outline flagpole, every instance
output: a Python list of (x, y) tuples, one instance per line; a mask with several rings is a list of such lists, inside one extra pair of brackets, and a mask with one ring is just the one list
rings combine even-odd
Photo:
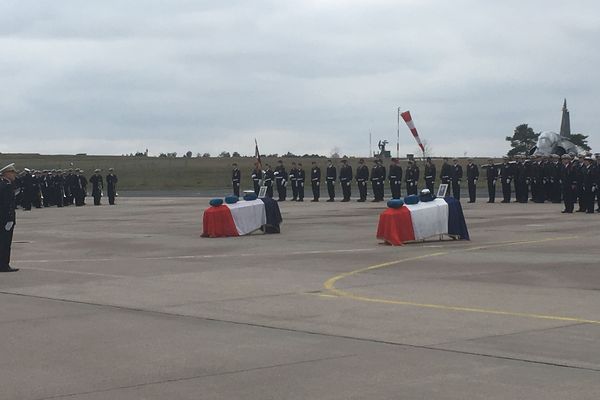
[(399, 130), (400, 122), (400, 112), (401, 108), (399, 107), (398, 106), (397, 113), (397, 158), (400, 158), (399, 148), (400, 136)]

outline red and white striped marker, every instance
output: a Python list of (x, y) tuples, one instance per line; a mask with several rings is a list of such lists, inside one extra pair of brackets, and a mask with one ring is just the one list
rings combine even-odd
[(401, 115), (403, 119), (406, 123), (412, 133), (412, 134), (419, 146), (423, 152), (425, 151), (424, 147), (420, 139), (417, 131), (411, 117), (410, 111), (406, 111), (401, 113)]

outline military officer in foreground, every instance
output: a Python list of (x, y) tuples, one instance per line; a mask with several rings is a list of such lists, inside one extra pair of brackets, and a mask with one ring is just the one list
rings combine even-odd
[(275, 177), (274, 173), (269, 164), (266, 164), (264, 174), (263, 186), (267, 187), (266, 193), (266, 197), (271, 198), (273, 197), (273, 182), (275, 178)]
[(296, 172), (297, 190), (297, 201), (299, 202), (303, 202), (305, 193), (304, 188), (306, 175), (305, 177), (305, 171), (302, 165), (299, 161)]
[(260, 182), (262, 178), (262, 172), (260, 168), (259, 167), (258, 163), (255, 163), (255, 166), (253, 170), (252, 169), (251, 177), (255, 194), (258, 195), (260, 190)]
[[(107, 192), (110, 206), (115, 204), (116, 190), (116, 186), (118, 182), (118, 177), (114, 174), (114, 170), (113, 168), (109, 168), (109, 174), (106, 176)], [(239, 194), (239, 185), (238, 187), (238, 196)]]
[(456, 200), (460, 200), (460, 186), (463, 176), (463, 171), (462, 166), (458, 163), (458, 159), (454, 158), (453, 161), (453, 165), (451, 170), (451, 174), (452, 192), (453, 196)]
[(377, 159), (373, 161), (375, 163), (371, 171), (371, 179), (374, 198), (371, 202), (379, 202), (384, 200), (384, 182), (386, 177), (386, 173), (385, 168), (381, 164), (381, 160)]
[(340, 169), (340, 173), (339, 177), (341, 188), (342, 188), (343, 198), (342, 202), (349, 202), (351, 195), (351, 182), (353, 178), (353, 174), (352, 167), (347, 163), (347, 159), (342, 159), (342, 166)]
[(93, 176), (88, 180), (92, 185), (92, 195), (94, 199), (94, 205), (98, 206), (102, 204), (101, 203), (102, 192), (104, 188), (103, 178), (100, 174), (101, 170), (100, 169), (96, 169)]
[(500, 168), (500, 174), (503, 196), (502, 203), (510, 203), (511, 197), (511, 182), (513, 178), (513, 167), (509, 164), (509, 160), (507, 156), (503, 157), (503, 162)]
[(288, 177), (292, 191), (292, 201), (297, 201), (298, 197), (298, 170), (297, 166), (295, 162), (292, 162)]
[(319, 167), (317, 166), (315, 161), (312, 162), (311, 173), (311, 184), (313, 196), (313, 198), (312, 202), (318, 202), (320, 197), (320, 189), (321, 175), (321, 171)]
[(440, 180), (441, 178), (441, 184), (447, 184), (448, 186), (448, 190), (450, 190), (451, 186), (452, 168), (448, 162), (448, 158), (443, 158), (443, 163), (441, 167)]
[(288, 176), (282, 160), (278, 160), (278, 165), (275, 169), (274, 175), (277, 189), (278, 193), (278, 201), (286, 201), (287, 193), (287, 184)]
[(401, 167), (397, 158), (392, 158), (392, 162), (389, 167), (388, 178), (393, 199), (399, 199), (402, 197), (401, 192), (401, 184), (403, 172)]
[[(240, 197), (240, 194), (241, 173), (238, 167), (237, 163), (233, 163), (232, 166), (232, 187), (234, 196)], [(107, 177), (107, 185), (108, 183), (108, 175)]]
[(359, 165), (356, 171), (356, 179), (359, 192), (359, 197), (358, 202), (365, 202), (367, 195), (367, 183), (369, 179), (369, 171), (368, 167), (364, 163), (364, 159), (361, 158), (359, 161)]
[(337, 171), (335, 166), (333, 165), (331, 160), (328, 160), (328, 164), (326, 170), (326, 177), (327, 187), (329, 198), (326, 202), (335, 202), (335, 182), (337, 178)]
[(11, 247), (16, 219), (16, 213), (15, 212), (16, 204), (14, 183), (17, 173), (13, 163), (0, 169), (0, 272), (14, 272), (19, 270), (10, 266)]
[(488, 190), (488, 194), (489, 198), (488, 203), (495, 203), (496, 182), (498, 175), (498, 170), (492, 158), (488, 159), (488, 164), (482, 166), (486, 171), (486, 177)]
[(427, 189), (429, 189), (430, 193), (434, 194), (434, 184), (436, 176), (436, 168), (434, 163), (433, 165), (431, 158), (427, 156), (424, 172), (425, 185)]
[(561, 179), (563, 183), (563, 200), (565, 208), (561, 213), (573, 213), (575, 201), (577, 193), (578, 183), (578, 171), (576, 166), (572, 162), (572, 156), (566, 154), (561, 157), (563, 165), (562, 170)]
[(409, 160), (405, 176), (407, 195), (414, 195), (418, 194), (418, 183), (420, 172), (418, 166), (411, 160)]
[(477, 183), (479, 176), (479, 170), (476, 164), (474, 164), (472, 159), (469, 157), (467, 168), (467, 177), (469, 197), (469, 203), (475, 203), (476, 199), (476, 189)]

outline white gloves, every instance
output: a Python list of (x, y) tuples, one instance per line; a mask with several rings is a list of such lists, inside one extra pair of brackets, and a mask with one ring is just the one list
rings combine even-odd
[(511, 182), (511, 179), (507, 179), (506, 182), (508, 184), (512, 183)]
[(474, 179), (474, 183), (476, 186), (477, 182), (477, 179)]
[(14, 225), (14, 221), (10, 221), (6, 223), (5, 228), (6, 231), (10, 231)]

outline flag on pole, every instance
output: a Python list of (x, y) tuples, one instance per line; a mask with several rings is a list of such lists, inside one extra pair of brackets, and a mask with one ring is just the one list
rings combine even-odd
[(255, 141), (255, 156), (258, 170), (262, 170), (262, 163), (260, 154), (256, 138)]
[(410, 111), (406, 111), (402, 113), (401, 114), (401, 115), (404, 121), (405, 121), (411, 132), (416, 141), (423, 152), (425, 151), (425, 149), (420, 139), (417, 131), (411, 117)]

